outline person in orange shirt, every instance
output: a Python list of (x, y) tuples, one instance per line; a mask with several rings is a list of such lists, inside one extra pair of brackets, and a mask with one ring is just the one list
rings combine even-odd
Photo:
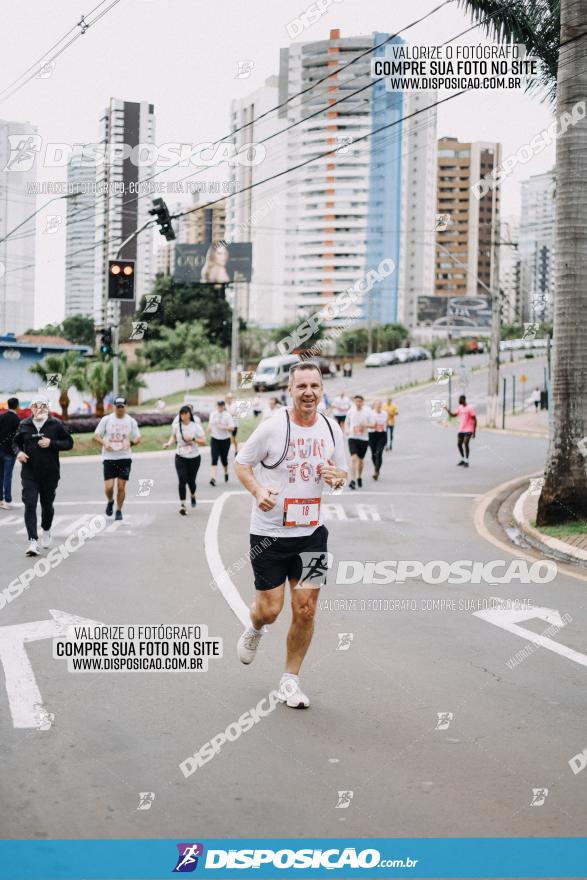
[(396, 417), (399, 411), (397, 406), (392, 401), (391, 396), (387, 401), (383, 408), (387, 415), (387, 440), (386, 451), (392, 451), (393, 437)]

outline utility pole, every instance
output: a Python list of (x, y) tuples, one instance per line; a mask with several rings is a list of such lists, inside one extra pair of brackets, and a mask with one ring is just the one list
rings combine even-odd
[(239, 342), (239, 324), (238, 301), (239, 283), (236, 282), (232, 284), (233, 290), (232, 318), (231, 333), (231, 348), (230, 371), (230, 387), (231, 391), (236, 391), (238, 386), (237, 375), (237, 368), (239, 353), (238, 354)]
[(114, 318), (112, 330), (113, 352), (112, 362), (113, 364), (113, 398), (116, 398), (119, 394), (119, 345), (120, 323), (120, 301), (116, 301), (114, 304)]

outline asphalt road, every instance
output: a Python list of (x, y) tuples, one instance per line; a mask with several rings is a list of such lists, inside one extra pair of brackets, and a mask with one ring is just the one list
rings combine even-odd
[[(564, 574), (545, 584), (427, 584), (419, 577), (389, 584), (336, 584), (332, 571), (301, 680), (313, 703), (306, 713), (279, 706), (186, 779), (178, 765), (258, 703), (277, 685), (282, 668), (288, 609), (265, 636), (255, 664), (243, 668), (234, 652), (244, 606), (253, 596), (249, 566), (237, 563), (247, 551), (250, 501), (232, 475), (229, 484), (209, 487), (207, 450), (200, 472), (197, 509), (184, 518), (178, 516), (172, 452), (135, 457), (124, 523), (109, 526), (0, 611), (0, 653), (8, 690), (0, 686), (1, 838), (98, 838), (300, 836), (415, 837), (472, 836), (568, 836), (584, 834), (587, 773), (574, 775), (567, 762), (585, 748), (585, 666), (575, 658), (532, 646), (532, 634), (543, 633), (558, 614), (571, 616), (565, 628), (548, 632), (554, 641), (582, 653), (587, 615), (584, 580)], [(402, 395), (394, 451), (385, 457), (381, 480), (374, 484), (367, 464), (364, 490), (325, 498), (334, 563), (390, 560), (491, 562), (505, 556), (475, 531), (472, 514), (476, 499), (503, 481), (541, 469), (547, 441), (479, 430), (468, 471), (457, 467), (456, 428), (429, 417), (429, 400), (443, 396), (438, 385)], [(63, 617), (51, 610), (106, 624), (203, 624), (224, 642), (224, 657), (211, 660), (208, 671), (73, 674), (52, 655), (51, 635)], [(63, 463), (54, 534), (58, 542), (103, 509), (100, 463), (74, 459)], [(0, 513), (2, 579), (4, 586), (28, 568), (20, 509)], [(550, 612), (529, 613), (517, 632), (506, 612), (496, 611), (493, 622), (472, 612), (491, 596), (527, 600)], [(389, 369), (360, 372), (350, 383), (335, 379), (326, 388), (372, 393), (390, 388)], [(469, 375), (466, 395), (483, 411), (487, 378), (484, 372)], [(531, 388), (541, 380), (543, 363), (524, 363)], [(138, 809), (141, 791), (156, 795), (149, 809)], [(219, 588), (211, 580), (220, 567), (230, 570)], [(153, 481), (148, 496), (139, 496), (139, 479)], [(409, 608), (392, 610), (391, 600), (406, 600)], [(410, 365), (425, 378), (430, 363)], [(451, 600), (444, 609), (430, 607), (431, 600)]]

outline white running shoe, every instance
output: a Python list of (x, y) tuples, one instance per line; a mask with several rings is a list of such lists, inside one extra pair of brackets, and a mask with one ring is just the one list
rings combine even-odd
[(9, 510), (13, 508), (13, 504), (4, 500), (0, 503), (0, 508), (7, 510)]
[(258, 632), (252, 627), (248, 627), (241, 635), (238, 641), (237, 648), (238, 657), (242, 663), (248, 665), (254, 660), (263, 632)]
[(300, 709), (308, 708), (310, 704), (309, 698), (301, 690), (297, 679), (282, 676), (277, 693), (279, 700), (286, 703), (288, 707)]
[(39, 548), (38, 541), (33, 539), (29, 543), (29, 545), (26, 551), (26, 555), (30, 557), (33, 556), (39, 556), (40, 552)]
[(40, 541), (42, 549), (50, 549), (52, 542), (51, 531), (43, 531), (41, 537), (41, 541)]

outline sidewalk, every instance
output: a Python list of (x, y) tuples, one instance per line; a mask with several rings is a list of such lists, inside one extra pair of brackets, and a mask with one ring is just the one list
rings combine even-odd
[[(483, 430), (494, 430), (500, 433), (506, 433), (537, 436), (548, 437), (548, 410), (543, 410), (535, 411), (533, 406), (531, 411), (529, 410), (514, 415), (506, 412), (505, 425), (505, 430), (500, 428), (492, 429), (483, 428)], [(498, 424), (501, 426), (501, 412), (498, 413)]]
[(513, 517), (518, 528), (528, 538), (534, 546), (539, 545), (544, 552), (563, 556), (576, 563), (587, 564), (587, 525), (577, 527), (573, 525), (549, 528), (548, 532), (555, 532), (556, 536), (548, 533), (535, 527), (536, 516), (539, 494), (538, 490), (533, 490), (529, 488), (518, 498), (513, 510)]

